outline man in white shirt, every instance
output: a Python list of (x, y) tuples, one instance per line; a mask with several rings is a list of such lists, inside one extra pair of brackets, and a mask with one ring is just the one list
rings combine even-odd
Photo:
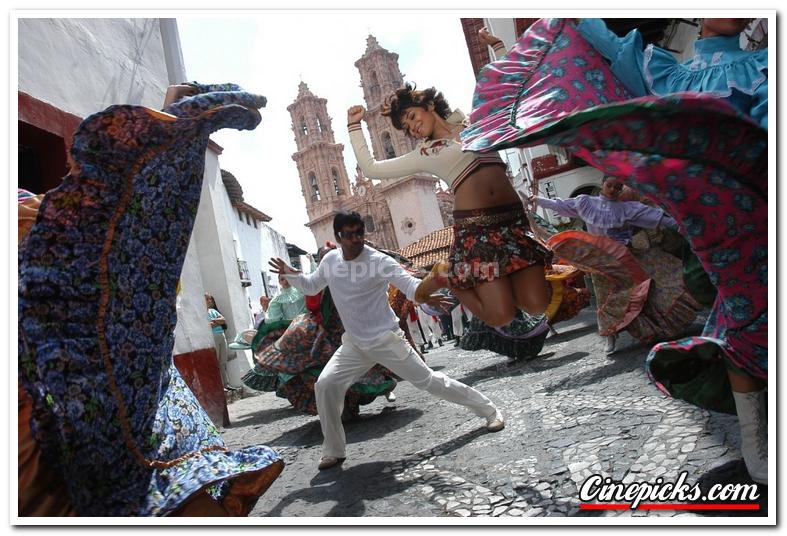
[[(335, 216), (333, 226), (340, 248), (326, 254), (316, 271), (307, 275), (295, 270), (279, 258), (269, 261), (273, 272), (283, 274), (293, 285), (307, 295), (314, 295), (328, 286), (345, 330), (341, 346), (324, 368), (315, 385), (316, 402), (324, 439), (319, 469), (326, 469), (344, 461), (346, 442), (341, 416), (345, 392), (360, 376), (378, 363), (415, 386), (443, 399), (465, 406), (478, 416), (485, 418), (488, 431), (496, 432), (504, 428), (503, 416), (493, 403), (478, 391), (429, 368), (413, 350), (398, 325), (398, 320), (388, 303), (387, 289), (390, 282), (412, 300), (420, 280), (411, 276), (392, 258), (364, 244), (364, 224), (360, 214), (342, 212)], [(439, 308), (447, 299), (442, 295), (433, 295), (427, 303)]]

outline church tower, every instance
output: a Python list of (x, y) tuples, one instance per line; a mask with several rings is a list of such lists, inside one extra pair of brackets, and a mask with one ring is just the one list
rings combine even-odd
[(406, 136), (404, 132), (393, 128), (389, 119), (381, 115), (381, 107), (387, 97), (404, 85), (403, 76), (399, 69), (398, 60), (399, 55), (382, 48), (374, 36), (368, 35), (365, 54), (353, 64), (359, 69), (367, 110), (366, 121), (371, 139), (371, 146), (375, 159), (384, 160), (405, 154), (413, 150), (416, 145), (415, 140)]
[[(399, 68), (398, 55), (383, 48), (374, 36), (368, 35), (365, 53), (354, 64), (359, 70), (367, 111), (365, 119), (371, 141), (371, 149), (376, 160), (385, 160), (403, 155), (415, 149), (417, 142), (392, 126), (390, 119), (382, 115), (382, 106), (390, 95), (404, 85), (403, 76)], [(435, 192), (436, 177), (426, 174), (415, 174), (379, 184), (376, 190), (384, 197), (389, 210), (399, 249), (403, 248), (432, 232), (445, 226)]]
[(335, 240), (332, 228), (333, 215), (342, 209), (343, 204), (351, 195), (350, 185), (343, 156), (343, 145), (335, 142), (331, 118), (327, 112), (326, 99), (315, 96), (304, 82), (300, 82), (295, 102), (286, 107), (290, 111), (297, 150), (292, 156), (298, 170), (309, 219), (307, 226), (311, 228), (319, 246), (327, 240)]

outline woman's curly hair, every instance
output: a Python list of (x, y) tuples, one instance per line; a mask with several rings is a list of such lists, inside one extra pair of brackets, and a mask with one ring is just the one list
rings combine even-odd
[(382, 107), (381, 113), (385, 116), (389, 117), (393, 126), (398, 130), (403, 130), (402, 117), (407, 109), (416, 106), (427, 109), (430, 104), (434, 105), (434, 109), (437, 114), (445, 120), (450, 114), (452, 110), (443, 95), (433, 87), (417, 92), (415, 84), (406, 83), (404, 86), (388, 97)]

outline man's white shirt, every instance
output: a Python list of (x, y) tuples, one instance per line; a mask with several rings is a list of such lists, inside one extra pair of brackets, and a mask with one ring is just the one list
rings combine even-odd
[(406, 272), (393, 258), (365, 245), (359, 256), (350, 261), (344, 259), (341, 249), (335, 249), (325, 255), (314, 273), (308, 274), (285, 275), (291, 284), (307, 295), (315, 295), (328, 286), (346, 333), (359, 345), (371, 345), (391, 331), (398, 329), (398, 319), (389, 305), (387, 292), (389, 283), (402, 291), (409, 300), (414, 301), (415, 290), (421, 281)]

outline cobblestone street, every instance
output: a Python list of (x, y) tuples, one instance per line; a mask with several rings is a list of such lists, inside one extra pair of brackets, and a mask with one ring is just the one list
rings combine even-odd
[(625, 481), (676, 481), (679, 471), (688, 471), (687, 483), (692, 485), (710, 470), (726, 464), (728, 476), (740, 473), (737, 420), (734, 416), (711, 413), (663, 396), (647, 379), (643, 364), (648, 350), (625, 334), (620, 338), (616, 355), (604, 356), (604, 340), (597, 335), (593, 309), (586, 309), (574, 320), (558, 325), (559, 335), (549, 338), (540, 356), (529, 361), (508, 364), (506, 357), (488, 352), (466, 352), (449, 343), (426, 354), (428, 365), (480, 390), (498, 404), (506, 416), (506, 428), (500, 433), (487, 433), (483, 421), (459, 406), (436, 399), (403, 381), (396, 387), (397, 400), (391, 404), (380, 398), (362, 409), (360, 418), (346, 425), (348, 459), (341, 467), (318, 472), (321, 436), (318, 418), (302, 414), (271, 392), (243, 399), (229, 405), (233, 425), (222, 433), (230, 448), (260, 443), (276, 448), (288, 466), (256, 506), (252, 516), (697, 516), (689, 511), (580, 511), (578, 489), (588, 476), (594, 473)]

